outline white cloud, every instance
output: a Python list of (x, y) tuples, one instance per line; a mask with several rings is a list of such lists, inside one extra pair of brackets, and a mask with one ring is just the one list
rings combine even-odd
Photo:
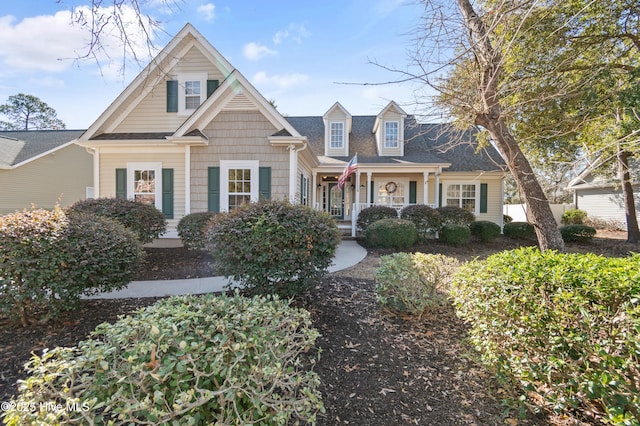
[(278, 75), (269, 75), (265, 72), (261, 71), (254, 75), (253, 82), (257, 85), (274, 86), (280, 89), (287, 89), (304, 84), (310, 79), (308, 75), (297, 73), (293, 73)]
[[(10, 69), (14, 74), (25, 71), (48, 72), (63, 72), (74, 64), (74, 60), (86, 55), (91, 38), (89, 30), (77, 24), (72, 24), (73, 20), (70, 11), (61, 11), (53, 15), (43, 15), (25, 18), (21, 22), (12, 16), (0, 16), (0, 61), (7, 72)], [(104, 50), (96, 52), (96, 59), (100, 67), (100, 72), (106, 77), (121, 76), (124, 62), (121, 33), (109, 20), (110, 24), (104, 26), (100, 41)], [(129, 7), (123, 7), (121, 16), (129, 42), (137, 58), (144, 64), (150, 58), (144, 32), (139, 26), (135, 10)], [(91, 11), (85, 6), (74, 9), (76, 13), (81, 13), (88, 17), (91, 16)], [(112, 9), (99, 8), (97, 13), (112, 14)]]
[(61, 79), (56, 78), (49, 76), (45, 76), (47, 77), (31, 78), (28, 80), (29, 86), (38, 87), (50, 88), (57, 89), (61, 89), (65, 87), (65, 81)]
[(215, 17), (215, 5), (212, 3), (209, 3), (201, 5), (197, 8), (197, 13), (206, 21), (210, 22), (211, 20), (212, 22)]
[(250, 42), (244, 46), (243, 51), (244, 56), (249, 60), (254, 60), (252, 61), (258, 60), (266, 56), (276, 55), (277, 51), (271, 49), (266, 46), (260, 44), (255, 42)]
[(273, 39), (274, 44), (278, 45), (288, 38), (293, 39), (296, 43), (301, 44), (304, 38), (308, 38), (311, 34), (304, 26), (299, 24), (292, 23), (288, 25), (287, 29), (278, 31), (274, 34)]

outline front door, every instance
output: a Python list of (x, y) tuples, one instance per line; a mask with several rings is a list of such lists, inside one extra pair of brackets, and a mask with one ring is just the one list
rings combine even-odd
[(328, 183), (329, 193), (329, 197), (328, 210), (331, 216), (337, 219), (344, 219), (344, 186), (339, 189), (337, 183)]

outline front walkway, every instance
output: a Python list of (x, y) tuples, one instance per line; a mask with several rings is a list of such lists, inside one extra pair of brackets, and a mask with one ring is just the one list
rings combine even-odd
[[(110, 299), (171, 296), (175, 295), (200, 294), (224, 291), (226, 286), (229, 282), (225, 277), (208, 277), (201, 278), (174, 280), (134, 281), (122, 290), (83, 297), (87, 299)], [(366, 250), (355, 241), (351, 240), (342, 240), (338, 246), (336, 252), (332, 265), (328, 268), (328, 272), (333, 272), (348, 268), (358, 263), (364, 259), (367, 254)]]

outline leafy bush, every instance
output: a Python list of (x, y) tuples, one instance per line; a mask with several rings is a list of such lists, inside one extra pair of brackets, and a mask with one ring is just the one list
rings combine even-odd
[(458, 264), (456, 259), (439, 254), (407, 253), (397, 253), (390, 255), (382, 256), (380, 266), (375, 273), (377, 301), (384, 307), (392, 311), (421, 317), (434, 308), (443, 304), (447, 299), (446, 293)]
[(206, 241), (205, 231), (210, 221), (217, 213), (212, 212), (201, 212), (185, 215), (179, 222), (177, 226), (177, 230), (180, 237), (185, 248), (192, 250), (197, 250), (204, 249)]
[(577, 209), (570, 209), (563, 212), (561, 219), (561, 223), (567, 225), (582, 225), (587, 217), (587, 213), (585, 211)]
[(490, 221), (474, 221), (470, 226), (471, 235), (475, 236), (483, 242), (489, 242), (494, 240), (500, 235), (501, 231), (500, 226)]
[(372, 247), (403, 249), (410, 247), (417, 242), (417, 233), (416, 226), (411, 221), (400, 219), (382, 219), (370, 224), (367, 228), (365, 234), (367, 244)]
[(440, 215), (442, 225), (451, 224), (460, 225), (464, 225), (468, 226), (475, 221), (475, 217), (473, 213), (466, 209), (458, 207), (452, 206), (444, 206), (442, 207), (436, 208)]
[(426, 205), (413, 204), (415, 205), (410, 205), (403, 208), (400, 213), (400, 218), (411, 221), (415, 224), (418, 234), (421, 239), (426, 239), (435, 235), (441, 227), (441, 221), (439, 211)]
[(527, 222), (512, 222), (504, 224), (503, 229), (503, 234), (507, 237), (514, 239), (523, 240), (531, 240), (536, 238), (535, 229), (533, 225)]
[(379, 220), (383, 219), (398, 218), (398, 214), (395, 209), (387, 206), (378, 206), (373, 206), (363, 209), (359, 214), (356, 224), (358, 230), (362, 231), (366, 231), (367, 227), (371, 224)]
[(75, 213), (68, 216), (57, 206), (51, 211), (34, 208), (9, 215), (0, 217), (0, 313), (26, 326), (31, 323), (44, 323), (58, 316), (60, 312), (73, 308), (81, 295), (115, 290), (123, 287), (133, 279), (144, 254), (134, 234), (116, 222), (109, 219), (86, 214)]
[(513, 222), (513, 218), (509, 215), (505, 214), (503, 214), (503, 222), (504, 224), (508, 223)]
[(84, 212), (106, 217), (115, 220), (134, 232), (142, 243), (148, 243), (163, 234), (166, 230), (166, 220), (163, 214), (156, 207), (152, 205), (121, 198), (101, 198), (97, 199), (90, 199), (79, 201), (67, 208), (67, 212)]
[(463, 245), (469, 242), (471, 234), (470, 228), (466, 225), (454, 224), (445, 224), (442, 228), (439, 234), (439, 240), (447, 244), (458, 247)]
[(586, 225), (582, 225), (576, 224), (574, 225), (565, 225), (560, 227), (560, 232), (564, 241), (567, 242), (590, 242), (596, 233), (596, 229)]
[[(104, 323), (97, 327), (91, 337), (72, 348), (56, 348), (39, 357), (34, 356), (27, 366), (29, 377), (21, 382), (13, 410), (4, 413), (7, 425), (40, 424), (176, 424), (185, 425), (220, 424), (263, 424), (284, 425), (294, 419), (314, 422), (316, 413), (324, 410), (319, 390), (319, 377), (309, 368), (314, 362), (312, 358), (304, 355), (314, 344), (318, 336), (307, 311), (291, 307), (287, 301), (262, 297), (246, 298), (237, 295), (233, 297), (191, 296), (169, 298), (112, 324)], [(70, 408), (59, 410), (45, 409), (59, 404)], [(35, 407), (26, 410), (19, 407)]]
[(544, 401), (556, 411), (571, 410), (605, 417), (608, 423), (623, 425), (640, 424), (639, 362), (640, 342), (640, 254), (625, 258), (607, 258), (591, 254), (561, 254), (551, 251), (541, 252), (531, 247), (495, 254), (483, 261), (473, 261), (461, 267), (452, 284), (452, 290), (458, 315), (471, 325), (471, 339), (488, 363), (497, 368), (502, 378), (532, 397)]
[(335, 222), (326, 214), (301, 205), (294, 205), (284, 202), (271, 201), (248, 204), (231, 212), (218, 214), (211, 221), (207, 233), (207, 243), (222, 274), (234, 279), (249, 292), (257, 293), (278, 294), (286, 297), (299, 294), (307, 289), (310, 283), (326, 271), (332, 261), (339, 239), (339, 233)]

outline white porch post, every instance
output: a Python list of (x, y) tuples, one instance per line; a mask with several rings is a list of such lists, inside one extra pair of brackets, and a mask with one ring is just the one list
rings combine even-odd
[(436, 207), (441, 207), (439, 202), (440, 194), (439, 181), (439, 177), (440, 173), (438, 171), (435, 175), (435, 194), (434, 203)]
[(297, 173), (297, 151), (294, 145), (289, 145), (288, 149), (289, 149), (290, 170), (289, 173), (289, 202), (293, 204), (296, 200), (296, 185), (297, 181), (296, 177)]
[(360, 192), (360, 172), (356, 171), (355, 195), (354, 203), (351, 214), (352, 216), (352, 237), (356, 237), (356, 224), (357, 218), (359, 214)]
[(370, 172), (367, 172), (367, 179), (366, 198), (366, 202), (368, 206), (371, 205), (372, 202), (371, 197), (371, 187), (372, 183), (371, 182), (372, 176), (372, 172), (368, 171)]
[(429, 172), (423, 172), (423, 204), (425, 205), (429, 205), (428, 188)]
[(312, 204), (313, 208), (316, 208), (317, 202), (317, 191), (318, 193), (317, 186), (317, 172), (314, 171), (312, 175)]
[(184, 214), (186, 215), (190, 214), (191, 203), (190, 184), (190, 145), (185, 145), (185, 210)]

